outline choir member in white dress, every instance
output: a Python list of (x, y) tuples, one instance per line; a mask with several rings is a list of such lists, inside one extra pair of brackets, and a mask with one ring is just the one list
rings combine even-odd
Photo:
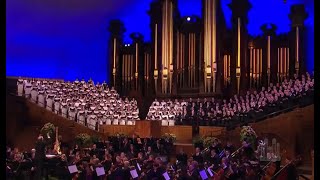
[(45, 103), (45, 92), (42, 90), (41, 89), (38, 93), (38, 104), (40, 107), (44, 107)]
[(33, 86), (31, 90), (31, 101), (35, 103), (37, 103), (37, 99), (38, 95), (37, 87), (35, 86)]
[(60, 108), (60, 104), (61, 98), (58, 97), (60, 96), (56, 96), (54, 99), (54, 112), (55, 114), (59, 114)]
[(79, 110), (77, 116), (78, 118), (77, 119), (79, 124), (86, 126), (85, 125), (85, 120), (86, 116), (85, 118), (85, 112), (83, 110)]
[(18, 96), (23, 96), (24, 87), (24, 83), (23, 79), (21, 79), (19, 78), (17, 82), (17, 90)]
[(25, 93), (25, 97), (28, 98), (30, 98), (31, 91), (32, 85), (30, 81), (31, 80), (28, 80), (25, 85), (25, 90), (24, 88)]
[(74, 106), (70, 106), (72, 107), (69, 107), (68, 114), (69, 120), (75, 121), (76, 119), (75, 120), (76, 116), (76, 108)]
[(67, 118), (68, 108), (68, 107), (66, 102), (62, 102), (61, 105), (61, 113), (62, 117), (63, 117)]
[(50, 111), (52, 111), (53, 103), (54, 95), (52, 94), (48, 94), (46, 98), (46, 109)]

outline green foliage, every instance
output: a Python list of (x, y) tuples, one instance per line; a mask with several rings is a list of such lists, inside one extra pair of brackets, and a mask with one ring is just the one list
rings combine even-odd
[(90, 146), (92, 144), (92, 140), (91, 136), (86, 133), (82, 133), (78, 134), (75, 138), (75, 141), (79, 146), (86, 147)]
[(55, 135), (55, 131), (56, 127), (51, 123), (47, 123), (41, 128), (40, 133), (44, 138), (48, 138), (48, 136), (52, 139), (54, 139)]
[(91, 136), (91, 141), (92, 143), (96, 143), (99, 142), (99, 137), (95, 136)]
[(245, 140), (247, 140), (245, 141), (252, 144), (250, 145), (254, 145), (256, 141), (257, 137), (257, 135), (253, 129), (251, 128), (253, 127), (247, 126), (243, 126), (241, 131), (240, 134), (240, 140), (241, 142)]
[(118, 133), (117, 133), (113, 136), (120, 138), (127, 138), (129, 136), (121, 132)]
[(195, 146), (199, 146), (203, 145), (204, 148), (206, 148), (210, 146), (214, 143), (215, 140), (218, 140), (218, 138), (211, 136), (207, 136), (199, 137), (201, 136), (197, 136), (193, 138), (193, 145)]
[(214, 143), (215, 140), (219, 140), (215, 137), (211, 136), (206, 136), (204, 137), (203, 138), (203, 142), (204, 148), (206, 148), (210, 146)]
[(194, 146), (198, 145), (199, 144), (203, 144), (203, 140), (202, 137), (198, 136), (195, 136), (192, 140)]
[(172, 143), (176, 141), (176, 135), (171, 133), (165, 133), (162, 137), (165, 141), (172, 142)]

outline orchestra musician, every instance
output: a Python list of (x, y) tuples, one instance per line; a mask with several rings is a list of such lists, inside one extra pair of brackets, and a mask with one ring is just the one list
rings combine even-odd
[(193, 180), (201, 179), (199, 173), (198, 166), (198, 162), (194, 161), (193, 162), (189, 164), (187, 171), (186, 177), (182, 179)]
[(187, 165), (188, 156), (187, 155), (183, 150), (183, 148), (180, 148), (180, 150), (179, 154), (176, 155), (177, 162), (177, 166), (181, 166), (179, 165), (183, 166)]
[(66, 180), (70, 178), (69, 176), (68, 167), (68, 163), (67, 158), (65, 154), (62, 154), (60, 160), (56, 166), (57, 168), (57, 172), (59, 179), (64, 180)]
[(215, 171), (216, 170), (217, 170), (219, 166), (220, 160), (218, 153), (218, 150), (217, 149), (213, 149), (210, 151), (210, 155), (207, 159), (206, 157), (206, 162), (209, 164), (211, 169)]
[(205, 161), (204, 160), (199, 147), (196, 147), (195, 152), (196, 153), (192, 156), (194, 161), (195, 161), (201, 164)]

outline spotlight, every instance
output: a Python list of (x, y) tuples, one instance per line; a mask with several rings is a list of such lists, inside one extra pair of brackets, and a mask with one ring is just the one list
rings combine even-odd
[(127, 44), (125, 44), (125, 47), (127, 47)]
[(127, 44), (127, 46), (130, 46), (130, 44)]
[(190, 21), (192, 19), (189, 17), (187, 17), (187, 21)]

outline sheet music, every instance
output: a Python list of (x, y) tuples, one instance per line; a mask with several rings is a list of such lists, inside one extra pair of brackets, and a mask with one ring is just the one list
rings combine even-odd
[(203, 180), (209, 179), (208, 178), (208, 177), (205, 170), (203, 170), (199, 172), (202, 179)]
[(208, 174), (209, 172), (210, 177), (213, 177), (214, 175), (209, 167), (207, 170)]
[(96, 170), (97, 176), (100, 176), (105, 175), (105, 169), (102, 167), (97, 167)]
[(68, 166), (68, 169), (71, 174), (76, 173), (74, 172), (78, 172), (78, 170), (76, 166), (77, 165), (71, 165), (73, 166)]
[(138, 173), (137, 173), (136, 169), (132, 170), (131, 169), (130, 173), (133, 179), (138, 177)]
[(168, 174), (168, 172), (164, 172), (166, 173), (163, 173), (163, 178), (164, 176), (165, 180), (170, 180), (170, 178)]

